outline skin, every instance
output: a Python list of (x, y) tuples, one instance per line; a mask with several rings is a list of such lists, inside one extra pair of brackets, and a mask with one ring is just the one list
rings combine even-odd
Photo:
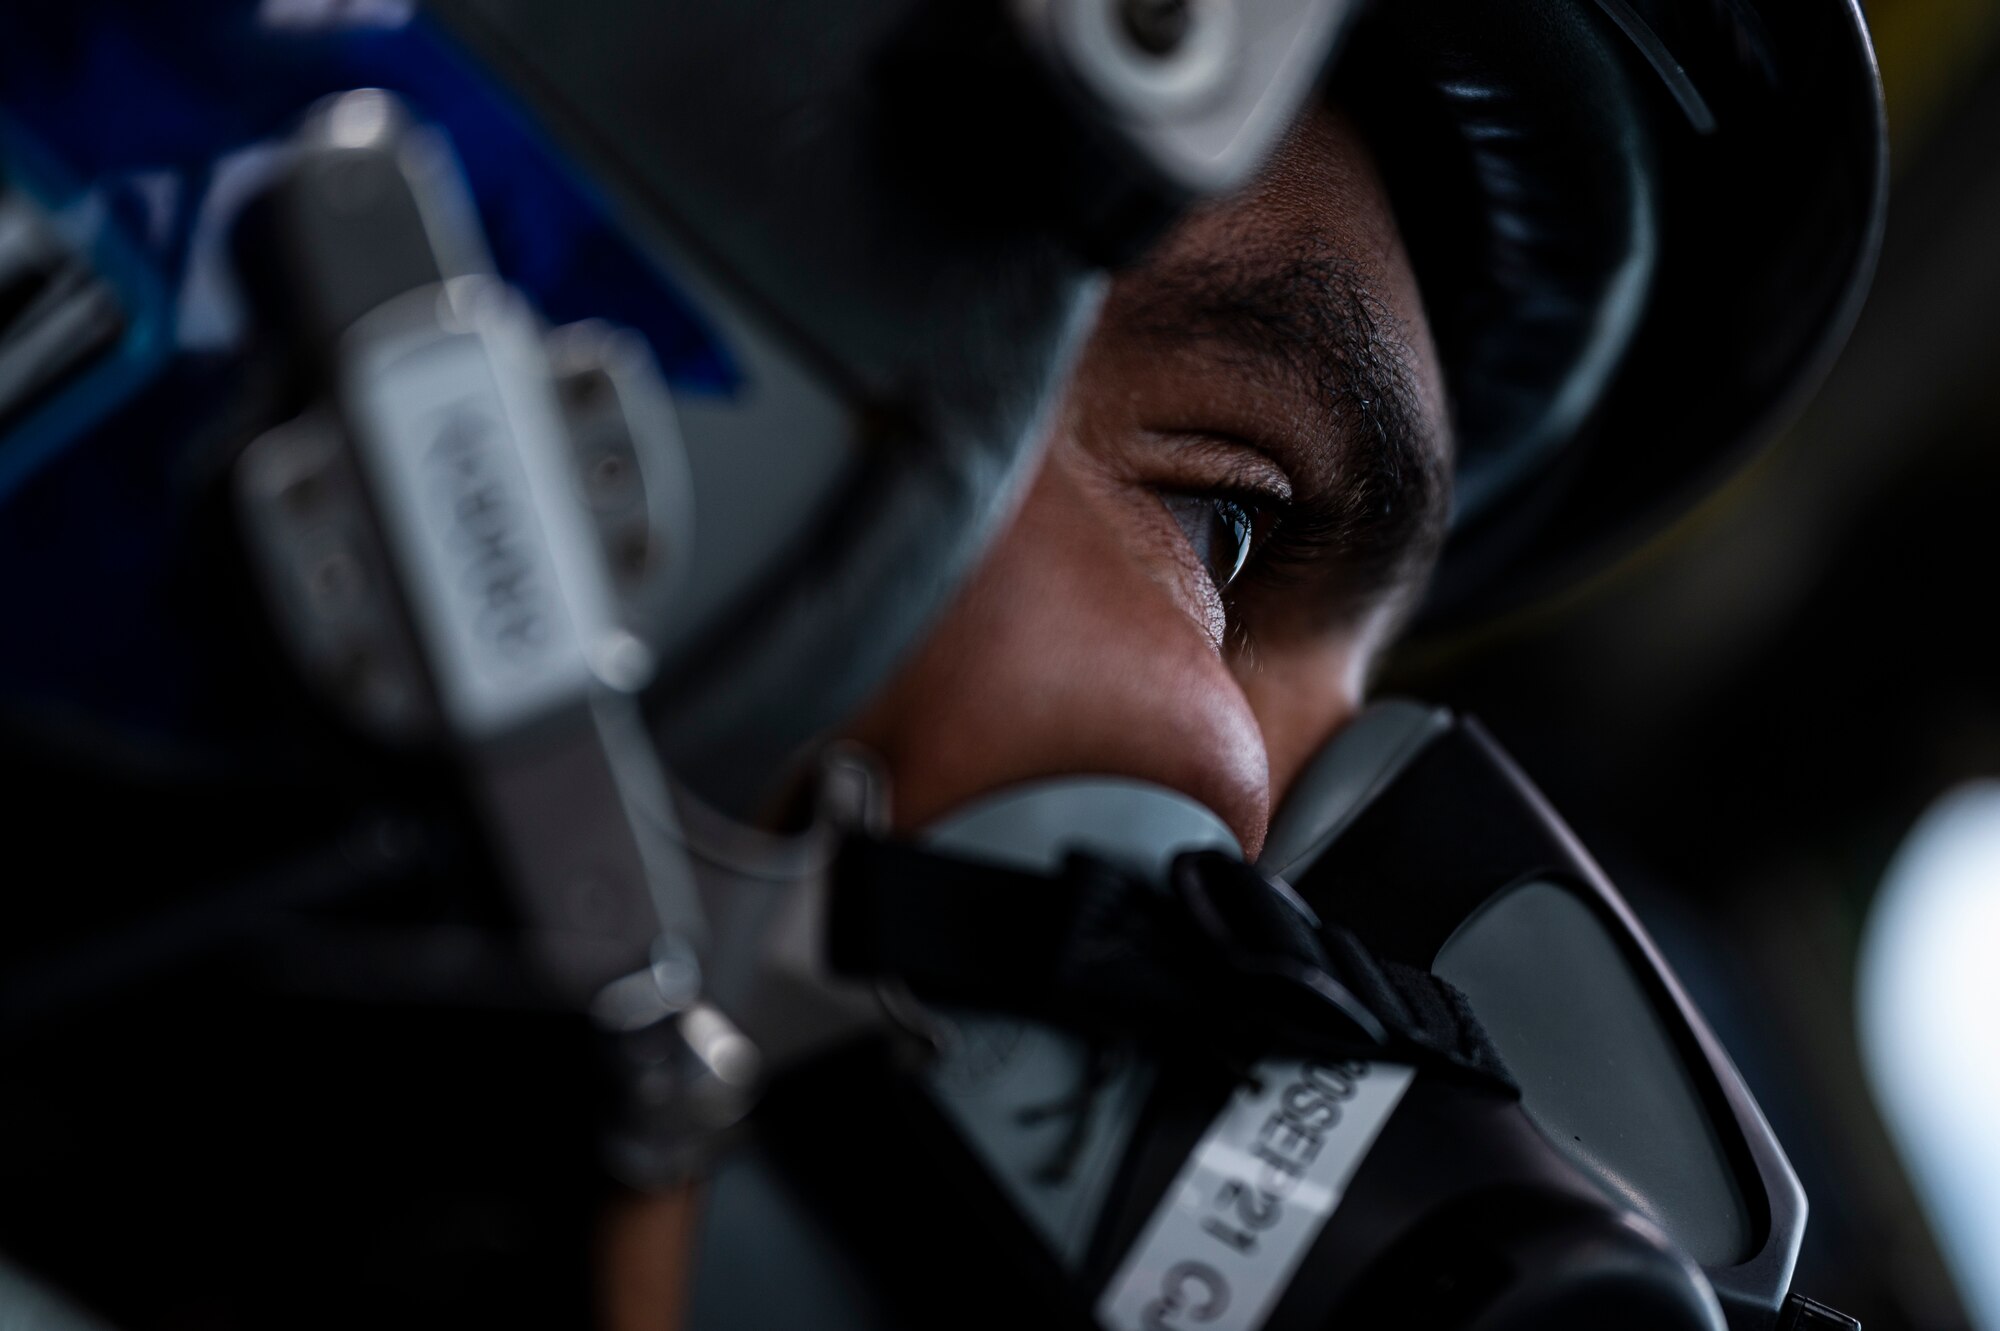
[[(1078, 772), (1154, 781), (1195, 798), (1223, 817), (1252, 857), (1301, 765), (1361, 708), (1368, 673), (1435, 556), (1448, 470), (1441, 382), (1413, 276), (1383, 190), (1359, 136), (1335, 112), (1310, 113), (1253, 187), (1187, 217), (1142, 264), (1118, 278), (1057, 414), (1042, 466), (1005, 532), (931, 636), (849, 730), (885, 760), (900, 827), (915, 828), (974, 798), (1019, 781)], [(1252, 563), (1225, 592), (1161, 497), (1221, 492), (1265, 494), (1274, 510), (1310, 494), (1372, 532), (1271, 569)], [(655, 1331), (679, 1325), (700, 1201), (696, 1190), (631, 1200), (608, 1219), (604, 1317), (612, 1328)], [(1324, 256), (1340, 278), (1334, 294), (1364, 313), (1361, 339), (1327, 347), (1335, 373), (1301, 372), (1300, 353), (1317, 354), (1312, 320), (1264, 319), (1258, 336), (1199, 317), (1195, 304), (1233, 308), (1238, 289), (1302, 253)], [(1400, 400), (1410, 445), (1400, 470), (1426, 484), (1377, 491), (1357, 479), (1380, 450), (1383, 430), (1369, 403)], [(1356, 577), (1363, 555), (1380, 566), (1388, 551), (1391, 574)], [(1312, 283), (1289, 283), (1286, 300), (1313, 297)], [(1366, 360), (1373, 376), (1340, 372)], [(1381, 527), (1384, 511), (1409, 519)]]
[(1289, 495), (1327, 467), (1345, 423), (1320, 390), (1257, 351), (1174, 332), (1175, 276), (1249, 256), (1329, 251), (1346, 260), (1374, 303), (1441, 459), (1443, 433), (1440, 379), (1411, 269), (1365, 147), (1342, 118), (1322, 110), (1300, 125), (1254, 188), (1188, 218), (1144, 264), (1118, 278), (1059, 414), (1043, 466), (1012, 523), (938, 628), (852, 731), (887, 760), (900, 826), (917, 827), (974, 797), (1019, 780), (1083, 772), (1147, 779), (1192, 796), (1223, 816), (1252, 856), (1299, 767), (1361, 706), (1365, 682), (1408, 586), (1344, 613), (1312, 614), (1312, 578), (1254, 584), (1252, 567), (1225, 597), (1159, 496), (1249, 486)]

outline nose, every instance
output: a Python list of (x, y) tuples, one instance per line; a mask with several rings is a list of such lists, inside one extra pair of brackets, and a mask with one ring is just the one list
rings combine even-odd
[(973, 798), (1019, 781), (1073, 774), (1120, 776), (1154, 782), (1196, 799), (1222, 818), (1252, 857), (1263, 842), (1272, 802), (1264, 743), (1251, 705), (1203, 630), (1131, 536), (1130, 522), (1058, 448), (1036, 480), (1015, 519), (927, 642), (856, 725), (853, 734), (882, 754), (890, 771), (897, 824), (916, 827)]

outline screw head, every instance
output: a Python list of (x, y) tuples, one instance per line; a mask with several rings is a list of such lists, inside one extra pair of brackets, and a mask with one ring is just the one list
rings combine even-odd
[(1186, 40), (1194, 21), (1194, 0), (1120, 0), (1120, 16), (1124, 32), (1143, 53), (1156, 58), (1164, 58), (1176, 52)]

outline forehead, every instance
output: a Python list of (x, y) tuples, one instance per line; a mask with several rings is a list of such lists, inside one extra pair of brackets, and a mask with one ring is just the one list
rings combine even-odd
[(1265, 454), (1283, 470), (1293, 489), (1294, 530), (1317, 532), (1304, 570), (1318, 591), (1304, 598), (1325, 623), (1346, 622), (1370, 606), (1407, 604), (1419, 591), (1441, 543), (1450, 501), (1451, 450), (1441, 373), (1412, 270), (1385, 189), (1360, 136), (1338, 111), (1317, 108), (1296, 126), (1268, 167), (1247, 190), (1194, 212), (1149, 255), (1115, 282), (1071, 399), (1082, 409), (1109, 412), (1151, 430), (1223, 439)]
[(1352, 121), (1336, 108), (1318, 103), (1295, 125), (1263, 172), (1243, 191), (1197, 209), (1115, 285), (1110, 316), (1151, 307), (1157, 313), (1199, 289), (1220, 300), (1253, 287), (1276, 288), (1294, 279), (1304, 263), (1331, 263), (1339, 268), (1348, 295), (1380, 315), (1399, 372), (1441, 448), (1445, 445), (1446, 411), (1442, 375), (1415, 275), (1385, 187), (1367, 145)]
[(1233, 218), (1235, 224), (1274, 241), (1289, 235), (1312, 233), (1337, 239), (1359, 259), (1368, 258), (1384, 266), (1406, 266), (1385, 187), (1368, 148), (1354, 124), (1335, 107), (1318, 102), (1303, 115), (1248, 190), (1222, 201), (1211, 212)]

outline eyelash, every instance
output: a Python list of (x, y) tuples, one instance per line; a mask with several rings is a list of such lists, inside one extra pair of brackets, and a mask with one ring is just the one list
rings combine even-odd
[[(1272, 511), (1271, 525), (1243, 570), (1244, 575), (1254, 571), (1266, 583), (1289, 572), (1310, 570), (1328, 550), (1339, 547), (1342, 527), (1341, 514), (1318, 494), (1303, 494), (1284, 501), (1268, 495), (1258, 499)], [(1237, 583), (1244, 581), (1240, 573)]]
[(1162, 490), (1158, 497), (1180, 529), (1185, 540), (1219, 594), (1226, 594), (1248, 568), (1273, 527), (1268, 496), (1250, 496), (1238, 491), (1208, 490), (1195, 492)]
[[(1197, 487), (1162, 487), (1156, 492), (1172, 512), (1180, 504), (1184, 508), (1174, 514), (1197, 558), (1223, 598), (1226, 612), (1233, 622), (1242, 611), (1241, 601), (1269, 587), (1284, 586), (1295, 580), (1310, 581), (1316, 569), (1325, 564), (1328, 553), (1342, 546), (1350, 517), (1329, 493), (1317, 488), (1301, 492), (1252, 482), (1247, 475), (1242, 483), (1221, 482)], [(1202, 551), (1205, 543), (1185, 518), (1187, 505), (1198, 504), (1212, 514), (1217, 505), (1227, 505), (1244, 515), (1251, 529), (1249, 544), (1233, 574), (1221, 579)], [(1239, 450), (1270, 455), (1268, 451), (1230, 436), (1210, 436), (1232, 454)]]
[(1248, 547), (1232, 576), (1218, 582), (1218, 590), (1231, 599), (1253, 583), (1269, 583), (1283, 577), (1287, 571), (1309, 569), (1326, 549), (1338, 544), (1340, 517), (1314, 496), (1283, 497), (1264, 490), (1235, 487), (1180, 493), (1171, 497), (1230, 505), (1248, 518), (1251, 528)]

